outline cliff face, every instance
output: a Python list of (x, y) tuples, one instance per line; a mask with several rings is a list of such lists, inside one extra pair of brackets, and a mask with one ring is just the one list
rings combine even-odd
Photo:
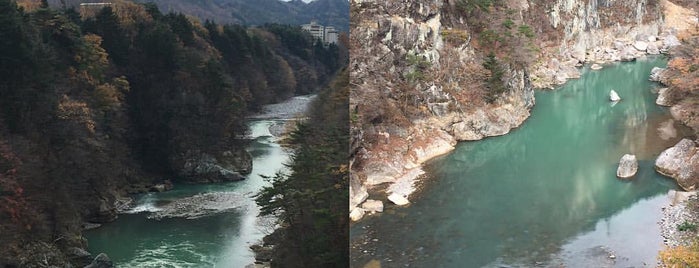
[(631, 60), (646, 54), (657, 54), (673, 45), (676, 40), (671, 32), (663, 32), (662, 7), (657, 0), (600, 1), (573, 0), (541, 1), (510, 0), (488, 5), (489, 1), (453, 0), (424, 0), (407, 2), (354, 0), (351, 4), (351, 94), (353, 171), (350, 186), (350, 211), (355, 220), (365, 213), (359, 206), (368, 196), (367, 189), (381, 189), (407, 198), (415, 189), (415, 179), (421, 174), (420, 165), (427, 160), (451, 150), (457, 141), (467, 141), (505, 134), (522, 123), (529, 115), (529, 111), (535, 102), (533, 88), (551, 87), (581, 75), (576, 67), (586, 62), (599, 63), (622, 60)]

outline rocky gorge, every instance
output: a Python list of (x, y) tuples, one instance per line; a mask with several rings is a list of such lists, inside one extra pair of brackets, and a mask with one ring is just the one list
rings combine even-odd
[[(603, 68), (605, 63), (616, 61), (630, 61), (645, 55), (665, 53), (681, 43), (676, 35), (696, 26), (696, 14), (669, 1), (620, 1), (602, 4), (595, 1), (556, 1), (507, 1), (504, 8), (511, 14), (506, 21), (522, 24), (519, 29), (532, 29), (538, 40), (514, 49), (520, 51), (532, 46), (538, 47), (525, 64), (501, 63), (503, 75), (500, 80), (506, 89), (493, 100), (479, 101), (484, 94), (476, 90), (488, 76), (479, 77), (480, 66), (487, 60), (479, 31), (470, 26), (459, 6), (473, 1), (421, 1), (409, 4), (368, 1), (353, 1), (352, 6), (351, 65), (353, 90), (351, 106), (359, 119), (352, 124), (353, 144), (352, 177), (350, 187), (350, 213), (356, 221), (364, 214), (360, 205), (366, 198), (387, 200), (368, 194), (367, 189), (405, 198), (415, 191), (417, 178), (423, 173), (420, 167), (425, 161), (452, 150), (457, 141), (471, 141), (505, 134), (525, 121), (534, 103), (534, 88), (551, 88), (581, 76), (577, 68), (585, 64), (595, 64), (595, 69)], [(491, 7), (491, 16), (496, 16), (495, 8)], [(415, 82), (416, 72), (421, 79)]]

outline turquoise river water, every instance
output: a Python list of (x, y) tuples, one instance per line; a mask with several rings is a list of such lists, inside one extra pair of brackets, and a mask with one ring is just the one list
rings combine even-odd
[[(270, 128), (283, 123), (282, 119), (253, 120), (249, 123), (252, 141), (248, 148), (253, 157), (253, 171), (244, 181), (198, 185), (185, 185), (177, 184), (173, 190), (168, 192), (144, 194), (136, 197), (137, 206), (125, 214), (121, 214), (116, 221), (86, 232), (90, 252), (96, 253), (104, 252), (120, 267), (243, 267), (254, 262), (254, 254), (248, 247), (260, 241), (264, 235), (272, 231), (274, 226), (274, 219), (257, 217), (260, 208), (255, 204), (252, 196), (269, 183), (260, 175), (270, 176), (283, 169), (291, 153), (277, 143), (277, 138), (270, 133)], [(203, 193), (215, 193), (236, 197), (237, 203), (232, 209), (195, 219), (177, 218), (149, 219), (148, 216), (157, 211), (164, 205), (179, 199)]]
[[(536, 104), (529, 119), (519, 128), (504, 136), (488, 138), (481, 141), (459, 143), (455, 151), (432, 161), (425, 167), (427, 174), (420, 191), (412, 196), (413, 204), (400, 208), (388, 204), (385, 213), (369, 216), (351, 227), (351, 251), (353, 267), (422, 267), (655, 267), (657, 251), (663, 247), (658, 225), (668, 190), (677, 188), (674, 181), (657, 174), (653, 167), (654, 160), (661, 151), (677, 142), (683, 131), (672, 136), (672, 123), (666, 108), (655, 105), (656, 95), (650, 91), (659, 86), (647, 80), (651, 67), (667, 65), (662, 57), (640, 59), (636, 62), (612, 64), (597, 72), (584, 67), (582, 79), (568, 81), (564, 86), (553, 91), (536, 92)], [(615, 177), (618, 160), (626, 153), (636, 154), (639, 160), (639, 171), (633, 180), (623, 181)], [(613, 105), (609, 102), (609, 89), (617, 90), (623, 101)]]

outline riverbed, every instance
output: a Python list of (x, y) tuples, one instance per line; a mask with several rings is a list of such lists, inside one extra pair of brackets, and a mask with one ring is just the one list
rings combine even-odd
[[(675, 144), (688, 131), (671, 119), (666, 108), (654, 104), (656, 96), (651, 90), (660, 86), (647, 80), (652, 67), (664, 67), (668, 62), (662, 57), (643, 58), (635, 62), (610, 64), (597, 72), (583, 67), (581, 79), (571, 80), (557, 90), (536, 92), (536, 104), (529, 119), (519, 128), (504, 136), (488, 138), (481, 141), (460, 143), (453, 152), (428, 163), (421, 190), (410, 197), (413, 202), (409, 207), (396, 207), (387, 202), (385, 213), (370, 216), (351, 227), (350, 248), (353, 267), (446, 267), (655, 267), (657, 253), (663, 246), (658, 225), (668, 190), (678, 188), (673, 181), (654, 172), (653, 161), (662, 150)], [(639, 170), (633, 180), (621, 180), (615, 177), (618, 160), (626, 153), (635, 154), (639, 161)], [(615, 104), (608, 101), (611, 88), (618, 92), (623, 100)]]
[[(172, 191), (160, 193), (149, 193), (135, 196), (136, 206), (125, 213), (120, 215), (118, 219), (99, 228), (85, 232), (88, 242), (88, 250), (94, 253), (105, 252), (117, 267), (243, 267), (254, 262), (254, 254), (249, 247), (259, 242), (267, 234), (271, 233), (275, 227), (275, 219), (268, 217), (258, 217), (259, 208), (254, 201), (254, 195), (264, 187), (270, 185), (264, 176), (272, 176), (277, 172), (286, 170), (284, 165), (290, 158), (292, 151), (279, 145), (280, 133), (290, 121), (300, 116), (314, 97), (314, 95), (295, 97), (286, 102), (265, 107), (262, 113), (253, 116), (248, 123), (250, 131), (248, 137), (251, 141), (247, 149), (253, 157), (253, 168), (251, 174), (243, 181), (208, 184), (176, 184)], [(196, 209), (206, 208), (206, 213), (179, 217), (160, 217), (159, 212), (174, 207), (190, 208), (191, 202), (196, 202)]]

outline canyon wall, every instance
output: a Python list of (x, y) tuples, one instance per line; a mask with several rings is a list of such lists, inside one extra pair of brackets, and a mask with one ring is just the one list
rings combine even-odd
[(465, 0), (422, 0), (409, 2), (357, 0), (351, 2), (351, 94), (352, 176), (350, 186), (350, 213), (353, 220), (358, 220), (369, 210), (361, 207), (361, 203), (368, 198), (385, 200), (384, 193), (392, 202), (404, 204), (416, 187), (417, 178), (422, 174), (421, 163), (453, 149), (457, 141), (471, 141), (505, 134), (524, 122), (535, 102), (533, 88), (552, 88), (580, 75), (578, 68), (585, 63), (602, 64), (613, 61), (630, 61), (647, 54), (659, 54), (679, 43), (673, 30), (663, 28), (663, 3), (653, 0), (599, 1), (576, 0), (538, 1), (512, 0), (500, 2)]

